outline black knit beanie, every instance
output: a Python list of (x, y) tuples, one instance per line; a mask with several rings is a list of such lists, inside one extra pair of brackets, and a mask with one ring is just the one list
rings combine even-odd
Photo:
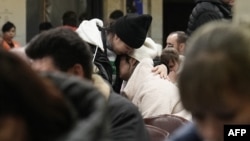
[(132, 14), (131, 15), (127, 15), (122, 17), (118, 19), (114, 25), (113, 24), (115, 32), (120, 39), (129, 46), (133, 48), (140, 48), (143, 44), (146, 38), (148, 30), (151, 24), (152, 20), (152, 16), (147, 14), (142, 15), (138, 15)]

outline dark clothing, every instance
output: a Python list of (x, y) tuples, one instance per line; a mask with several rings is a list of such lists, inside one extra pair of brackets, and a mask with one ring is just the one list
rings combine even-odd
[(168, 141), (202, 141), (201, 137), (198, 134), (194, 124), (192, 123), (185, 125), (176, 131), (167, 139), (165, 140)]
[(188, 26), (187, 30), (187, 34), (190, 35), (199, 27), (204, 24), (211, 21), (224, 19), (229, 20), (233, 19), (232, 18), (231, 6), (224, 3), (220, 0), (196, 0), (196, 5), (193, 9), (191, 14), (189, 18)]
[(137, 108), (129, 101), (123, 97), (117, 94), (111, 89), (108, 99), (105, 100), (102, 95), (97, 88), (92, 86), (92, 84), (85, 80), (80, 79), (71, 76), (52, 73), (45, 73), (43, 75), (50, 79), (64, 92), (65, 96), (69, 99), (73, 106), (76, 111), (76, 116), (80, 119), (75, 127), (75, 128), (70, 131), (70, 133), (65, 135), (60, 141), (75, 141), (80, 140), (85, 141), (106, 141), (110, 139), (110, 137), (112, 141), (147, 141), (149, 140), (147, 131), (144, 124), (142, 117)]
[(109, 113), (111, 120), (111, 135), (114, 141), (149, 141), (148, 133), (146, 129), (141, 115), (136, 107), (129, 101), (123, 97), (113, 92), (110, 95), (108, 102), (108, 107)]
[(93, 45), (89, 44), (91, 47), (92, 52), (94, 55), (94, 62), (95, 66), (100, 70), (97, 73), (101, 76), (111, 84), (112, 84), (112, 67), (109, 60), (107, 56), (107, 53), (102, 51), (101, 49)]
[(116, 69), (115, 68), (116, 72), (116, 76), (113, 86), (114, 91), (119, 94), (120, 94), (120, 92), (123, 80), (120, 78), (120, 69), (119, 71), (120, 64), (120, 60), (121, 56), (119, 55), (117, 55), (115, 60), (115, 64), (114, 62)]
[(61, 90), (72, 106), (72, 114), (75, 114), (77, 120), (75, 125), (68, 133), (63, 135), (58, 141), (80, 141), (78, 140), (85, 141), (109, 141), (110, 137), (108, 127), (108, 121), (106, 101), (100, 92), (89, 82), (85, 80), (79, 79), (76, 77), (65, 75), (61, 73), (43, 73), (42, 75), (47, 78), (48, 78)]

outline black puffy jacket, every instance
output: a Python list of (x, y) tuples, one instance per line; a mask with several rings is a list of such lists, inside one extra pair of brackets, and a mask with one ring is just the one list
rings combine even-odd
[(196, 5), (193, 9), (191, 15), (190, 15), (188, 24), (187, 33), (189, 35), (191, 35), (193, 31), (194, 31), (199, 27), (204, 24), (211, 21), (224, 19), (231, 20), (232, 18), (232, 14), (231, 9), (232, 7), (224, 3), (220, 0), (196, 0)]

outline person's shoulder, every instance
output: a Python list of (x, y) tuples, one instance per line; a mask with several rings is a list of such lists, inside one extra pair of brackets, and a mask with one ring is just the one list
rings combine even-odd
[(203, 2), (197, 3), (197, 5), (195, 7), (196, 9), (202, 12), (210, 11), (211, 12), (218, 12), (219, 10), (218, 6), (217, 8), (218, 4), (216, 3), (214, 3), (205, 1)]
[(140, 118), (142, 118), (140, 113), (137, 107), (130, 101), (124, 97), (114, 92), (111, 92), (107, 105), (108, 109), (114, 120), (115, 119), (122, 117), (122, 119), (125, 118), (132, 118), (132, 116), (134, 120), (140, 120)]
[(195, 7), (195, 9), (202, 12), (203, 11), (214, 11), (216, 9), (216, 5), (210, 2), (199, 2), (201, 3), (197, 3)]
[(136, 106), (127, 99), (124, 97), (118, 94), (113, 91), (110, 94), (109, 100), (108, 101), (108, 105), (111, 107), (119, 109), (128, 110), (128, 111), (133, 110), (137, 110)]
[(20, 42), (16, 40), (12, 40), (12, 41), (14, 45), (14, 47), (21, 47), (21, 46)]
[(199, 136), (195, 127), (194, 123), (190, 123), (186, 125), (185, 125), (174, 132), (167, 141), (202, 141), (201, 137)]

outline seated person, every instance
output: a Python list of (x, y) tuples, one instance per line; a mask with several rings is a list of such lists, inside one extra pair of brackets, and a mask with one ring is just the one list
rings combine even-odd
[[(111, 86), (98, 75), (93, 75), (93, 66), (92, 61), (93, 57), (89, 46), (81, 39), (77, 33), (67, 28), (56, 28), (45, 32), (41, 33), (38, 37), (33, 39), (28, 45), (26, 49), (27, 54), (33, 61), (31, 65), (34, 69), (39, 71), (54, 72), (58, 72), (58, 71), (67, 73), (89, 81), (100, 91), (102, 95), (106, 98), (108, 111), (108, 115), (110, 122), (110, 131), (112, 140), (117, 141), (148, 141), (148, 135), (142, 118), (139, 112), (135, 106), (126, 99), (119, 95), (113, 92)], [(86, 93), (82, 93), (83, 96)]]
[(167, 66), (168, 70), (168, 76), (171, 82), (176, 83), (177, 79), (177, 73), (179, 72), (180, 60), (179, 55), (176, 49), (174, 48), (164, 48), (160, 57), (160, 62), (165, 65)]
[(224, 141), (224, 124), (250, 124), (250, 96), (249, 92), (250, 76), (249, 72), (250, 68), (250, 37), (249, 28), (241, 25), (235, 25), (231, 23), (219, 22), (212, 22), (205, 25), (192, 34), (187, 49), (186, 55), (186, 60), (184, 63), (183, 69), (180, 74), (178, 83), (180, 90), (181, 99), (185, 108), (192, 113), (195, 124), (185, 127), (171, 137), (170, 141)]
[(120, 68), (120, 77), (127, 82), (123, 84), (123, 88), (122, 92), (130, 101), (136, 105), (144, 118), (156, 116), (164, 114), (171, 114), (180, 116), (189, 120), (191, 119), (191, 115), (183, 109), (179, 96), (178, 90), (176, 86), (167, 79), (161, 79), (160, 76), (152, 72), (153, 67), (153, 60), (157, 55), (157, 47), (155, 43), (151, 38), (147, 38), (143, 46), (133, 51), (128, 55), (124, 55), (121, 57)]
[(23, 141), (28, 140), (45, 141), (43, 140), (52, 141), (61, 138), (65, 134), (69, 132), (76, 122), (76, 118), (72, 112), (74, 110), (66, 99), (65, 99), (60, 90), (55, 87), (50, 81), (46, 79), (41, 77), (35, 72), (23, 61), (15, 55), (9, 52), (5, 51), (0, 51), (0, 112), (0, 141)]
[(11, 48), (15, 48), (20, 46), (18, 42), (12, 39), (15, 37), (16, 33), (16, 28), (14, 24), (8, 21), (8, 22), (5, 23), (2, 27), (2, 33), (3, 33), (2, 37), (3, 39), (2, 43), (1, 43), (4, 50), (10, 50)]

